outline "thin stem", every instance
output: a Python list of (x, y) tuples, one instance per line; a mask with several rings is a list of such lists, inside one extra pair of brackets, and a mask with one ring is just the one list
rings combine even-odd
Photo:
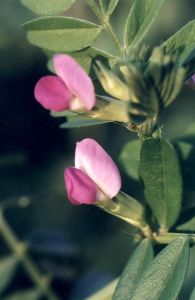
[(15, 253), (18, 258), (23, 265), (30, 278), (31, 278), (34, 283), (40, 290), (42, 294), (46, 296), (50, 300), (59, 300), (59, 299), (53, 292), (50, 287), (50, 282), (49, 277), (46, 276), (41, 274), (41, 273), (37, 267), (29, 256), (27, 252), (27, 246), (23, 243), (19, 241), (11, 227), (9, 225), (4, 218), (2, 209), (0, 209), (0, 232), (3, 237), (5, 242), (12, 252)]
[(90, 7), (94, 13), (100, 21), (102, 24), (104, 28), (107, 32), (113, 41), (116, 47), (120, 52), (123, 58), (124, 54), (124, 51), (117, 36), (116, 35), (109, 21), (109, 16), (102, 14), (102, 12), (101, 11), (93, 0), (86, 0), (87, 3)]

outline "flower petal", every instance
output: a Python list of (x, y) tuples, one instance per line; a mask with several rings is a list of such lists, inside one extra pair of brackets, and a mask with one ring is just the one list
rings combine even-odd
[(76, 98), (78, 98), (82, 104), (87, 110), (91, 110), (94, 107), (95, 103), (95, 92), (93, 84), (91, 79), (87, 74), (81, 67), (73, 58), (68, 55), (62, 54), (56, 54), (53, 59), (54, 66), (56, 73), (64, 82), (68, 88)]
[(119, 171), (112, 159), (102, 147), (94, 140), (89, 138), (77, 143), (76, 147), (75, 156), (75, 167), (85, 172), (110, 199), (117, 195), (121, 187), (121, 179)]
[(195, 90), (195, 72), (188, 80), (187, 79), (185, 83), (193, 90)]
[(45, 76), (40, 79), (37, 83), (34, 91), (35, 99), (45, 108), (54, 111), (62, 111), (69, 108), (70, 101), (73, 97), (73, 96), (64, 83), (61, 79), (56, 76), (50, 75), (52, 76)]
[(84, 173), (82, 171), (72, 167), (65, 169), (64, 174), (66, 189), (68, 197), (71, 203), (76, 205), (83, 204), (92, 204), (96, 202), (97, 187), (96, 186), (94, 182)]

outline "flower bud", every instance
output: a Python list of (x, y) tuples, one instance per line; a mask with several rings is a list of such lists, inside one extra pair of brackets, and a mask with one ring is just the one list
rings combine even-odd
[(93, 204), (98, 201), (102, 201), (109, 200), (116, 196), (120, 190), (121, 186), (121, 179), (119, 171), (117, 167), (112, 159), (106, 151), (93, 139), (87, 138), (77, 143), (76, 147), (75, 156), (75, 167), (70, 167), (66, 169), (64, 173), (65, 183), (68, 198), (72, 204), (78, 205), (81, 204)]
[(130, 95), (128, 86), (113, 73), (105, 67), (99, 62), (97, 62), (98, 67), (95, 68), (95, 70), (100, 81), (105, 91), (112, 96), (120, 100), (125, 101), (129, 101)]
[(141, 101), (143, 101), (143, 99), (145, 96), (147, 90), (146, 87), (143, 76), (143, 73), (139, 67), (133, 64), (128, 65), (130, 66), (123, 65), (120, 67), (120, 71), (121, 71), (129, 87), (130, 101), (134, 103), (138, 103)]
[(128, 104), (109, 97), (105, 97), (99, 96), (96, 99), (96, 105), (93, 111), (89, 112), (88, 114), (91, 118), (95, 119), (113, 121), (125, 123), (131, 122), (130, 121), (128, 109)]

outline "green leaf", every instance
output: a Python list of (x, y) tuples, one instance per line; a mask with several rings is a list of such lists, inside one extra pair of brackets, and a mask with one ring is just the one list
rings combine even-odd
[(0, 263), (0, 294), (2, 294), (5, 289), (6, 289), (12, 278), (15, 272), (17, 266), (18, 260), (16, 256), (12, 255), (8, 256), (4, 258), (1, 258)]
[(94, 294), (86, 299), (84, 300), (112, 300), (112, 298), (113, 294), (118, 282), (118, 278), (114, 280), (99, 290)]
[(142, 299), (147, 300), (176, 300), (185, 277), (188, 265), (189, 257), (189, 244), (187, 239), (183, 238), (179, 238), (166, 247), (163, 251), (159, 253), (153, 261), (148, 267), (144, 273), (136, 287), (131, 300), (138, 300)]
[[(195, 34), (194, 36), (195, 28), (195, 20), (192, 20), (178, 31), (162, 44), (162, 47), (166, 46), (165, 47), (167, 53), (178, 53), (179, 55), (178, 64), (181, 65), (185, 62), (194, 50), (195, 48)], [(195, 57), (195, 52), (194, 55)]]
[(111, 15), (115, 9), (119, 1), (120, 0), (110, 0), (109, 7), (108, 5), (107, 15)]
[(195, 286), (190, 296), (189, 300), (195, 300)]
[(124, 145), (120, 154), (119, 158), (127, 174), (134, 179), (137, 180), (139, 179), (138, 169), (139, 165), (139, 159), (140, 155), (141, 143), (139, 139), (137, 139), (132, 141), (131, 141)]
[(29, 289), (24, 291), (13, 293), (15, 294), (12, 294), (3, 299), (4, 300), (38, 300), (40, 298), (41, 294), (39, 290), (33, 289)]
[(29, 41), (33, 44), (42, 48), (50, 50), (56, 52), (71, 52), (80, 50), (89, 46), (92, 44), (99, 34), (101, 30), (101, 27), (93, 23), (87, 21), (61, 16), (56, 17), (45, 17), (33, 20), (24, 24), (24, 28), (27, 32), (27, 37)]
[(66, 111), (57, 112), (51, 111), (50, 114), (52, 117), (71, 117), (78, 116), (80, 115), (75, 112), (70, 111), (68, 110), (64, 110)]
[(179, 231), (188, 231), (195, 232), (195, 217), (192, 218), (186, 222), (176, 227), (176, 230)]
[(177, 141), (177, 146), (179, 149), (179, 151), (181, 155), (182, 160), (186, 160), (188, 159), (191, 152), (193, 148), (193, 145), (189, 143), (181, 141), (179, 141), (178, 143)]
[(119, 0), (100, 0), (100, 4), (102, 12), (109, 16), (112, 14), (116, 7), (119, 2)]
[(100, 6), (101, 7), (101, 11), (105, 14), (108, 8), (108, 0), (99, 0)]
[(22, 4), (34, 12), (38, 14), (46, 14), (46, 15), (50, 14), (54, 14), (60, 12), (65, 11), (71, 7), (75, 1), (76, 0), (21, 0)]
[(165, 0), (134, 0), (134, 1), (127, 19), (126, 26), (125, 24), (124, 41), (125, 45), (128, 49), (129, 46), (137, 46), (142, 40), (147, 33), (152, 23), (160, 8), (164, 1)]
[(130, 300), (136, 285), (148, 265), (152, 262), (153, 258), (153, 250), (152, 245), (150, 240), (146, 239), (144, 239), (134, 251), (129, 260), (120, 278), (113, 297), (113, 300)]
[(140, 174), (144, 184), (145, 190), (145, 194), (146, 200), (154, 214), (161, 227), (166, 230), (170, 228), (176, 221), (179, 215), (181, 207), (182, 189), (182, 183), (179, 164), (176, 153), (171, 144), (167, 141), (163, 139), (157, 138), (151, 138), (143, 142), (140, 155), (140, 164), (139, 168)]
[(154, 94), (160, 104), (164, 107), (166, 107), (172, 103), (175, 99), (183, 87), (184, 82), (186, 77), (186, 68), (182, 66), (177, 66), (176, 61), (176, 56), (169, 54), (165, 54), (164, 48), (160, 47), (156, 47), (152, 52), (152, 54), (150, 57), (148, 66), (146, 71), (146, 75), (150, 83), (154, 90)]
[(102, 124), (109, 123), (109, 121), (98, 120), (88, 119), (82, 119), (78, 117), (71, 117), (68, 121), (60, 125), (60, 128), (66, 129), (69, 128), (76, 128), (90, 126), (94, 125), (98, 125)]

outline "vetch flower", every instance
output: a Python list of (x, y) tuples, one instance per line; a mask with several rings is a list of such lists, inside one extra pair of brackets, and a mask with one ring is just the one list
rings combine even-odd
[(120, 190), (121, 186), (121, 179), (119, 171), (112, 159), (102, 147), (93, 139), (88, 138), (76, 143), (75, 160), (75, 167), (71, 167), (67, 168), (64, 172), (65, 184), (68, 197), (71, 203), (76, 205), (83, 204), (93, 204), (97, 201), (111, 199), (117, 195)]
[(195, 90), (195, 72), (188, 80), (187, 79), (185, 83), (193, 90)]
[(90, 111), (94, 107), (95, 103), (95, 92), (93, 84), (91, 78), (87, 74), (81, 67), (73, 58), (68, 55), (64, 54), (56, 54), (53, 58), (53, 65), (57, 76), (53, 75), (45, 76), (40, 79), (36, 84), (34, 93), (35, 95), (35, 99), (45, 108), (56, 112), (61, 111), (68, 109), (73, 110), (85, 110)]

